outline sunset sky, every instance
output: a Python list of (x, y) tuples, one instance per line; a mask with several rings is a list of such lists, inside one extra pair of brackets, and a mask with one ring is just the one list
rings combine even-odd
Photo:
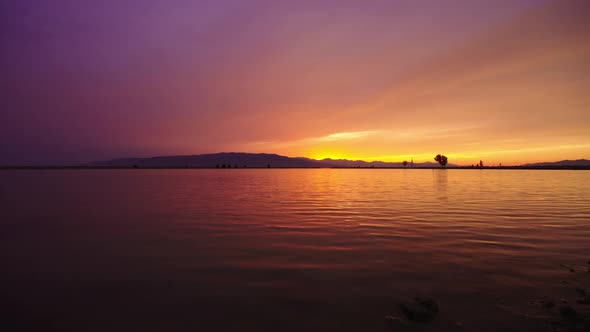
[(304, 157), (399, 161), (413, 157), (414, 161), (431, 161), (438, 152), (447, 155), (450, 163), (471, 165), (482, 159), (487, 164), (517, 164), (539, 161), (590, 158), (590, 1), (496, 0), (404, 0), (301, 0), (297, 1), (227, 0), (15, 0), (0, 2), (0, 89), (0, 165), (78, 163), (111, 158), (226, 152), (262, 152)]

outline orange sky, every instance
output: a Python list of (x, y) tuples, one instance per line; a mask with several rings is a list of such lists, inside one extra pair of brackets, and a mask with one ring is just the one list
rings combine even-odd
[(149, 0), (141, 7), (131, 0), (105, 1), (90, 5), (74, 1), (58, 0), (44, 6), (25, 0), (3, 9), (5, 47), (1, 63), (6, 97), (0, 116), (0, 164), (55, 163), (80, 162), (121, 157), (232, 152), (261, 152), (295, 156), (393, 161), (413, 158), (416, 162), (431, 161), (438, 152), (447, 155), (450, 163), (471, 165), (481, 159), (488, 165), (590, 158), (590, 1), (514, 0), (431, 0), (251, 1), (223, 0), (211, 2)]
[[(395, 161), (412, 158), (418, 161), (431, 160), (435, 153), (444, 153), (455, 163), (470, 164), (482, 159), (489, 164), (501, 163), (505, 165), (590, 157), (590, 14), (588, 3), (563, 1), (532, 9), (476, 34), (465, 41), (441, 53), (430, 54), (416, 64), (403, 69), (399, 79), (358, 101), (344, 107), (327, 105), (328, 111), (316, 105), (304, 105), (301, 116), (314, 116), (332, 129), (315, 135), (296, 139), (259, 142), (244, 145), (243, 150), (256, 151), (271, 150), (280, 154), (308, 156), (314, 158), (338, 158)], [(320, 91), (326, 76), (311, 71), (309, 81)], [(372, 57), (380, 58), (383, 54), (371, 54), (370, 66), (377, 66), (373, 71), (388, 72), (389, 62), (373, 63)], [(305, 107), (315, 107), (318, 112), (316, 116), (310, 114)], [(395, 62), (395, 50), (388, 50), (387, 55)], [(296, 124), (302, 120), (295, 116), (291, 123)], [(363, 74), (355, 74), (350, 78), (362, 78)], [(287, 122), (282, 130), (289, 130), (290, 126)]]

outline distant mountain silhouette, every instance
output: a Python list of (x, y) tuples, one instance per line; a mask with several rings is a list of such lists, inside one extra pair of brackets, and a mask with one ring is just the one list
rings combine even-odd
[[(330, 165), (334, 165), (337, 167), (404, 167), (403, 162), (393, 162), (373, 161), (369, 162), (361, 160), (334, 159), (333, 159), (327, 158), (319, 161)], [(423, 163), (414, 163), (414, 167), (440, 167), (438, 163), (425, 162)], [(407, 167), (411, 167), (409, 163)], [(450, 164), (448, 166), (456, 166)]]
[[(288, 157), (275, 154), (238, 153), (232, 152), (230, 153), (222, 153), (195, 155), (177, 156), (160, 156), (148, 158), (126, 158), (103, 161), (98, 161), (90, 163), (85, 166), (98, 167), (152, 167), (156, 168), (160, 167), (164, 168), (169, 167), (205, 167), (236, 168), (252, 167), (257, 168), (270, 166), (272, 168), (316, 168), (321, 167), (325, 168), (332, 167), (403, 167), (402, 162), (388, 162), (376, 161), (368, 162), (360, 160), (354, 160), (354, 161), (343, 159), (334, 160), (329, 158), (321, 160), (299, 157)], [(425, 163), (414, 163), (414, 167), (438, 167), (438, 164), (427, 162)]]
[(590, 160), (583, 159), (579, 159), (577, 160), (565, 160), (554, 162), (543, 162), (521, 165), (524, 167), (553, 167), (574, 166), (590, 166)]
[(303, 158), (292, 158), (273, 154), (233, 153), (217, 153), (213, 154), (194, 155), (180, 156), (160, 156), (148, 158), (131, 158), (117, 159), (106, 161), (101, 161), (90, 163), (90, 166), (125, 167), (131, 167), (135, 166), (142, 167), (219, 167), (229, 168), (260, 167), (298, 167), (326, 167), (323, 163), (311, 159)]

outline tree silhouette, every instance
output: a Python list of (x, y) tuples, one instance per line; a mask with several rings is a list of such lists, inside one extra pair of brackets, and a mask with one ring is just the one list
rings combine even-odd
[(438, 155), (433, 159), (438, 162), (441, 166), (442, 167), (446, 166), (447, 162), (448, 162), (448, 158), (445, 156), (440, 154), (436, 154)]
[(403, 166), (406, 167), (408, 163), (408, 162), (404, 160), (403, 162)]

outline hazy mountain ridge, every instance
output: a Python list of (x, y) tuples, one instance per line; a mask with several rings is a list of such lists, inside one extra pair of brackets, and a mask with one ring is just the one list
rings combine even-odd
[(94, 162), (89, 164), (93, 166), (118, 167), (131, 167), (135, 166), (142, 167), (217, 167), (228, 166), (233, 168), (256, 167), (265, 167), (269, 166), (274, 167), (327, 167), (322, 163), (315, 160), (304, 158), (292, 158), (273, 154), (237, 153), (232, 152), (228, 153), (222, 153), (195, 155), (177, 156), (160, 156), (148, 158), (126, 158)]
[[(403, 162), (393, 162), (353, 160), (340, 159), (336, 160), (328, 158), (322, 160), (318, 160), (302, 157), (288, 157), (275, 154), (255, 153), (247, 153), (226, 152), (222, 153), (195, 155), (167, 156), (161, 156), (145, 158), (124, 158), (102, 161), (91, 162), (87, 166), (100, 167), (212, 167), (223, 167), (223, 166), (235, 168), (254, 167), (292, 167), (297, 168), (362, 167), (403, 167)], [(424, 162), (426, 163), (414, 163), (414, 167), (438, 167), (437, 163)], [(449, 164), (451, 167), (456, 165)]]
[(566, 166), (590, 166), (590, 160), (584, 159), (579, 159), (575, 160), (563, 160), (555, 162), (544, 162), (525, 164), (521, 166), (530, 167), (542, 167), (553, 166), (557, 167)]
[[(335, 159), (327, 158), (319, 161), (334, 165), (337, 167), (404, 167), (403, 162), (392, 162), (374, 161), (354, 160), (340, 159)], [(422, 163), (414, 163), (413, 166), (416, 167), (439, 167), (440, 165), (434, 162), (424, 162)], [(457, 165), (449, 164), (447, 165), (451, 167), (455, 167)], [(409, 161), (406, 167), (410, 167)]]
[[(194, 155), (161, 156), (142, 158), (124, 158), (92, 162), (83, 166), (98, 167), (123, 167), (174, 168), (185, 167), (208, 168), (222, 167), (241, 168), (250, 167), (255, 168), (266, 167), (289, 168), (353, 168), (357, 167), (368, 168), (404, 167), (402, 162), (365, 161), (361, 160), (333, 159), (328, 158), (317, 160), (304, 157), (289, 157), (275, 154), (257, 153), (225, 152), (221, 153)], [(566, 167), (583, 168), (590, 167), (590, 160), (584, 159), (566, 160), (554, 162), (545, 162), (525, 164), (511, 167), (542, 167), (555, 168)], [(433, 162), (413, 163), (413, 168), (424, 168), (439, 167), (438, 163)], [(448, 164), (447, 167), (461, 167), (455, 164)], [(410, 167), (410, 163), (405, 167)]]

